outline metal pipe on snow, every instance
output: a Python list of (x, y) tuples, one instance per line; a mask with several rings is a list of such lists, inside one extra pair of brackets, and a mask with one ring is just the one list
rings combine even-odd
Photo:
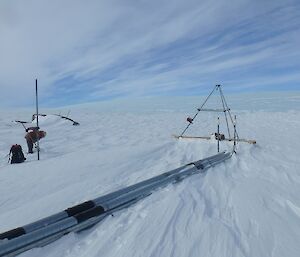
[(122, 195), (141, 188), (151, 183), (156, 183), (154, 182), (158, 181), (163, 178), (179, 172), (187, 167), (187, 165), (185, 165), (183, 166), (170, 171), (164, 173), (146, 180), (142, 181), (138, 183), (124, 188), (108, 194), (97, 198), (93, 200), (96, 204), (97, 205), (101, 204), (104, 201), (109, 200)]
[(20, 236), (11, 240), (5, 240), (4, 242), (0, 244), (0, 256), (6, 256), (11, 253), (17, 250), (19, 250), (24, 248), (27, 250), (26, 246), (30, 245), (44, 239), (68, 228), (77, 224), (77, 222), (75, 218), (71, 217), (72, 218), (66, 219), (61, 221), (40, 229), (32, 232), (31, 233)]
[(6, 238), (11, 239), (31, 232), (38, 229), (60, 221), (83, 211), (85, 211), (103, 203), (103, 202), (120, 196), (130, 192), (134, 190), (139, 189), (150, 183), (154, 183), (165, 177), (175, 174), (179, 172), (188, 167), (188, 165), (194, 164), (197, 167), (201, 163), (210, 162), (222, 158), (223, 153), (215, 155), (178, 168), (138, 183), (97, 198), (91, 201), (88, 201), (69, 208), (61, 212), (52, 215), (32, 223), (26, 225), (21, 228), (11, 230), (4, 233), (0, 234), (0, 239)]
[[(53, 237), (58, 238), (61, 234), (61, 236), (67, 232), (66, 230), (69, 230), (68, 233), (72, 231), (74, 227), (84, 221), (87, 221), (91, 218), (95, 218), (104, 214), (105, 211), (114, 211), (122, 209), (127, 207), (135, 203), (139, 200), (149, 195), (151, 190), (152, 191), (175, 180), (175, 174), (174, 176), (168, 177), (159, 182), (152, 184), (140, 189), (124, 195), (116, 199), (111, 200), (103, 203), (103, 207), (101, 206), (94, 207), (93, 209), (83, 212), (72, 217), (67, 218), (55, 223), (39, 229), (27, 234), (18, 237), (12, 240), (8, 240), (1, 245), (0, 252), (0, 256), (4, 255), (11, 254), (16, 251), (20, 252), (21, 248), (22, 250), (29, 249), (33, 246), (36, 247), (41, 244), (44, 244), (45, 239)], [(188, 172), (190, 173), (198, 169), (194, 167), (187, 170), (180, 175), (178, 175), (179, 177)], [(90, 223), (87, 222), (86, 224), (82, 224), (80, 230), (84, 229), (86, 226), (90, 226), (94, 224), (94, 222)]]
[(175, 182), (179, 179), (184, 178), (195, 173), (202, 172), (216, 164), (221, 162), (231, 157), (230, 153), (222, 153), (218, 154), (217, 158), (212, 158), (210, 161), (209, 158), (201, 161), (198, 161), (197, 166), (192, 167), (188, 169), (183, 169), (179, 172), (163, 178), (161, 180), (148, 184), (141, 188), (131, 191), (116, 198), (106, 201), (96, 203), (104, 207), (105, 210), (110, 210), (122, 205), (143, 194), (147, 194), (159, 188), (171, 183), (171, 182)]
[(162, 178), (170, 175), (180, 171), (185, 168), (186, 164), (185, 166), (169, 171), (157, 176), (128, 187), (121, 189), (103, 196), (97, 198), (93, 200), (85, 202), (69, 208), (65, 210), (47, 217), (32, 223), (26, 225), (21, 228), (14, 229), (0, 234), (0, 240), (6, 238), (11, 239), (23, 235), (52, 224), (81, 212), (92, 208), (104, 202), (113, 198), (118, 197), (123, 194), (125, 194), (131, 191), (142, 187), (148, 184), (156, 181)]
[(215, 158), (211, 160), (208, 158), (202, 161), (201, 166), (200, 164), (201, 160), (197, 163), (198, 167), (196, 165), (188, 169), (182, 170), (181, 172), (173, 174), (167, 177), (165, 177), (158, 181), (148, 184), (141, 188), (131, 191), (116, 198), (106, 201), (97, 203), (102, 206), (106, 210), (112, 210), (117, 207), (127, 203), (144, 194), (149, 194), (153, 191), (159, 188), (169, 184), (172, 182), (176, 182), (179, 179), (184, 178), (191, 175), (195, 173), (202, 172), (216, 164), (223, 161), (231, 156), (230, 153), (221, 153)]
[[(105, 218), (108, 215), (114, 212), (125, 208), (148, 196), (155, 190), (168, 184), (182, 180), (186, 177), (205, 170), (231, 157), (231, 153), (223, 153), (195, 162), (193, 167), (187, 165), (139, 183), (117, 191), (95, 199), (99, 202), (88, 201), (67, 209), (64, 211), (48, 217), (37, 222), (24, 226), (27, 230), (27, 233), (19, 236), (10, 240), (0, 241), (0, 256), (15, 256), (15, 255), (32, 248), (42, 246), (56, 240), (69, 232), (78, 231), (88, 228)], [(39, 228), (39, 225), (46, 224), (50, 221), (56, 221), (54, 223)], [(65, 217), (65, 215), (73, 215), (69, 217)], [(56, 219), (62, 219), (57, 222)]]
[(172, 182), (189, 172), (190, 173), (197, 170), (197, 168), (193, 167), (180, 174), (176, 174), (172, 176), (168, 177), (165, 178), (155, 183), (150, 184), (140, 189), (136, 190), (133, 191), (127, 194), (121, 196), (117, 198), (102, 203), (101, 206), (103, 206), (105, 210), (111, 210), (129, 202), (143, 194), (148, 194), (158, 188), (163, 187), (163, 186)]
[(31, 232), (38, 229), (49, 225), (74, 215), (81, 212), (92, 208), (102, 203), (107, 200), (113, 199), (129, 192), (140, 188), (146, 185), (149, 185), (149, 183), (153, 183), (167, 176), (178, 173), (193, 163), (197, 167), (200, 163), (204, 163), (208, 161), (210, 162), (220, 158), (222, 158), (223, 153), (221, 153), (195, 162), (175, 169), (154, 177), (138, 183), (116, 191), (103, 196), (97, 198), (91, 201), (88, 201), (69, 208), (61, 212), (52, 215), (32, 223), (26, 225), (21, 228), (11, 230), (4, 233), (0, 234), (0, 239), (4, 239), (6, 238), (11, 239)]

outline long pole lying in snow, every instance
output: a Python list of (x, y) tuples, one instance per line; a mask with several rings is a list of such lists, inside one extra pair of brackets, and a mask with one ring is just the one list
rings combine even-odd
[(69, 208), (61, 212), (45, 218), (36, 222), (0, 234), (0, 256), (14, 256), (30, 249), (43, 246), (50, 243), (71, 232), (77, 232), (88, 228), (102, 220), (108, 215), (119, 210), (126, 208), (140, 200), (148, 196), (158, 189), (172, 183), (176, 183), (193, 174), (202, 173), (208, 169), (230, 158), (232, 153), (223, 152), (218, 154), (183, 166), (125, 188)]

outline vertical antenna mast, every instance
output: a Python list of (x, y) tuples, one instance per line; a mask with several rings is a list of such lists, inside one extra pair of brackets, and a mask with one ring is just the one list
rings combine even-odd
[(36, 92), (36, 111), (37, 127), (37, 132), (36, 130), (37, 134), (37, 155), (39, 161), (40, 159), (40, 154), (39, 139), (39, 117), (38, 113), (39, 115), (38, 108), (38, 94), (37, 79), (36, 80), (36, 88), (35, 86)]
[(220, 121), (218, 116), (218, 120), (217, 133), (217, 148), (219, 154), (219, 150), (220, 136)]

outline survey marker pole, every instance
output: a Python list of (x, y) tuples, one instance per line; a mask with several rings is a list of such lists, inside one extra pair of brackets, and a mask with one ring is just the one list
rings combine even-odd
[(36, 91), (36, 118), (37, 126), (37, 130), (36, 132), (38, 133), (37, 136), (37, 155), (39, 161), (40, 159), (40, 153), (39, 140), (39, 117), (38, 113), (39, 115), (38, 108), (38, 93), (37, 80), (36, 78), (36, 83), (35, 87)]
[(220, 121), (218, 116), (218, 120), (217, 135), (217, 142), (218, 140), (217, 144), (218, 154), (219, 152), (219, 147), (220, 133), (219, 126), (220, 128)]
[(236, 153), (236, 121), (237, 119), (235, 114), (234, 119), (234, 153)]

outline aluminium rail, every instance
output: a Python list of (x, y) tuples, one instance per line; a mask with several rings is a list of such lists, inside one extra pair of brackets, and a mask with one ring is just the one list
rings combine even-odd
[(126, 208), (140, 200), (150, 195), (157, 189), (172, 183), (176, 183), (191, 175), (203, 172), (209, 168), (230, 158), (232, 153), (223, 152), (216, 155), (191, 163), (138, 183), (97, 198), (93, 200), (82, 203), (50, 216), (27, 225), (0, 234), (0, 256), (14, 256), (30, 249), (37, 247), (41, 247), (54, 241), (71, 232), (77, 232), (89, 228), (99, 222), (107, 216), (119, 210)]

